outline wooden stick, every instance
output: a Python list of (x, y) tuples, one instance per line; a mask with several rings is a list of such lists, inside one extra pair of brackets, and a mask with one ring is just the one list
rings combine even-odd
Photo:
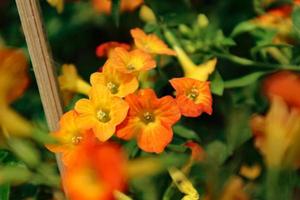
[[(62, 101), (61, 101), (56, 75), (53, 64), (52, 60), (52, 55), (47, 41), (47, 37), (45, 32), (43, 28), (43, 23), (41, 14), (40, 9), (39, 0), (16, 0), (16, 2), (24, 33), (28, 48), (32, 63), (33, 68), (37, 82), (38, 87), (46, 118), (48, 125), (51, 131), (54, 131), (58, 129), (58, 123), (63, 111)], [(60, 160), (59, 155), (56, 155), (59, 168), (61, 173), (63, 169), (62, 164)]]

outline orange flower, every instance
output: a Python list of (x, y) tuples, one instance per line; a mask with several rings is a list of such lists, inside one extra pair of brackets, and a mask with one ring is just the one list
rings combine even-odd
[(135, 28), (130, 31), (132, 36), (134, 40), (134, 42), (137, 48), (142, 50), (148, 53), (153, 54), (159, 54), (172, 55), (176, 55), (176, 52), (167, 47), (167, 46), (159, 37), (154, 34), (152, 34), (146, 35), (144, 31), (138, 28)]
[(240, 177), (236, 176), (232, 176), (227, 182), (223, 189), (223, 191), (221, 195), (220, 200), (248, 200), (250, 199), (248, 194), (247, 194), (245, 190), (245, 186), (243, 181)]
[[(93, 0), (93, 5), (96, 11), (100, 12), (104, 12), (106, 14), (110, 14), (111, 12), (111, 7), (112, 3), (111, 0)], [(121, 6), (120, 4), (121, 10), (122, 11), (133, 11), (137, 8), (143, 4), (143, 0), (121, 0)]]
[(144, 90), (139, 90), (137, 94), (131, 94), (127, 96), (125, 100), (128, 102), (130, 108), (129, 111), (128, 116), (124, 122), (119, 126), (117, 132), (117, 136), (123, 139), (128, 140), (133, 137), (137, 137), (138, 146), (144, 151), (149, 152), (161, 153), (164, 149), (171, 141), (173, 137), (172, 125), (177, 122), (180, 118), (180, 112), (178, 108), (174, 99), (170, 96), (166, 96), (162, 98), (158, 99), (155, 93), (152, 89), (142, 89)]
[(96, 51), (96, 55), (99, 57), (109, 57), (109, 56), (114, 48), (119, 47), (121, 47), (127, 50), (130, 50), (130, 45), (129, 45), (125, 43), (121, 43), (113, 41), (109, 41), (111, 42), (107, 42), (103, 43), (97, 47)]
[(111, 54), (111, 55), (105, 64), (111, 67), (113, 67), (117, 70), (124, 73), (133, 73), (142, 71), (146, 71), (156, 67), (156, 63), (150, 55), (142, 51), (137, 49), (129, 52), (125, 49), (120, 47), (116, 47), (118, 48), (115, 48)]
[(92, 129), (97, 138), (101, 141), (106, 141), (114, 134), (116, 126), (122, 122), (125, 118), (127, 114), (128, 110), (128, 105), (125, 101), (118, 97), (111, 95), (107, 88), (97, 84), (97, 87), (92, 87), (89, 97), (89, 99), (82, 99), (78, 101), (75, 105), (75, 109), (79, 114), (77, 118), (76, 117), (76, 122), (79, 128), (86, 130)]
[(0, 97), (2, 101), (10, 103), (20, 97), (24, 92), (28, 85), (29, 81), (28, 69), (27, 60), (25, 56), (21, 50), (11, 49), (0, 49)]
[(189, 117), (195, 117), (199, 116), (204, 112), (205, 112), (210, 115), (212, 114), (212, 96), (210, 91), (209, 82), (204, 82), (189, 78), (174, 78), (170, 80), (171, 84), (176, 91), (176, 100), (182, 114), (183, 115)]
[(126, 160), (122, 150), (117, 144), (111, 143), (97, 143), (99, 144), (81, 146), (77, 154), (77, 158), (81, 158), (74, 161), (71, 166), (67, 168), (63, 176), (63, 182), (67, 195), (70, 200), (114, 200), (114, 191), (124, 191), (126, 188), (126, 184), (127, 180), (125, 166), (126, 168)]
[(93, 87), (97, 87), (97, 85), (101, 85), (107, 88), (110, 92), (113, 95), (121, 97), (125, 97), (127, 95), (136, 91), (138, 87), (139, 84), (137, 79), (135, 75), (129, 74), (125, 74), (118, 71), (113, 68), (113, 67), (105, 65), (102, 72), (97, 72), (92, 74), (90, 80)]
[(299, 107), (300, 109), (300, 76), (297, 74), (291, 72), (285, 71), (281, 71), (283, 72), (276, 73), (268, 77), (264, 82), (264, 91), (266, 95), (270, 98), (271, 96), (275, 95), (279, 96), (284, 99), (287, 104), (294, 107)]
[(62, 160), (65, 165), (68, 166), (77, 158), (78, 149), (82, 144), (88, 142), (86, 141), (91, 139), (89, 138), (94, 138), (94, 136), (89, 132), (85, 131), (85, 132), (80, 130), (77, 125), (75, 121), (75, 120), (78, 115), (75, 110), (71, 110), (63, 115), (60, 120), (60, 129), (52, 134), (52, 135), (58, 142), (58, 144), (47, 144), (46, 147), (51, 151), (55, 153), (61, 153), (62, 155)]

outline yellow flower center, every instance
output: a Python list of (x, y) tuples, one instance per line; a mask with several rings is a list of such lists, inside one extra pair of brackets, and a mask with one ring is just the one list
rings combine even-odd
[(82, 141), (83, 137), (81, 136), (80, 136), (76, 135), (78, 136), (73, 136), (71, 140), (71, 141), (73, 145), (77, 145)]
[(147, 124), (153, 122), (154, 122), (155, 118), (153, 114), (153, 113), (146, 111), (148, 112), (144, 112), (143, 115), (142, 120), (145, 121), (143, 122)]
[(108, 89), (109, 89), (112, 94), (116, 94), (118, 91), (118, 85), (110, 81), (111, 82), (106, 83), (108, 84), (106, 85)]
[(195, 101), (198, 96), (199, 96), (199, 92), (197, 88), (194, 87), (190, 90), (189, 90), (186, 96), (190, 99), (194, 101)]
[(97, 119), (101, 122), (105, 123), (109, 121), (110, 121), (110, 119), (109, 112), (105, 111), (101, 109), (97, 112), (96, 116), (97, 114)]

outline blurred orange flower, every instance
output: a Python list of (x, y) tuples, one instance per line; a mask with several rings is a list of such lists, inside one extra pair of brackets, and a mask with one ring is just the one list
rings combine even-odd
[(130, 50), (131, 46), (126, 43), (121, 43), (113, 41), (109, 41), (111, 42), (107, 42), (103, 43), (96, 48), (96, 55), (101, 58), (102, 57), (109, 57), (113, 49), (117, 47), (121, 47), (127, 50), (127, 51)]
[(159, 54), (172, 55), (176, 55), (176, 52), (173, 50), (167, 47), (167, 46), (158, 36), (154, 34), (150, 34), (148, 35), (142, 30), (138, 28), (131, 29), (131, 34), (134, 40), (134, 42), (137, 48), (142, 50), (148, 53), (153, 54)]
[(78, 149), (82, 144), (86, 142), (87, 138), (95, 138), (91, 132), (85, 131), (85, 132), (80, 130), (77, 125), (75, 121), (75, 120), (78, 115), (75, 110), (71, 110), (63, 115), (60, 120), (60, 129), (52, 134), (52, 135), (58, 142), (58, 144), (47, 144), (46, 147), (51, 151), (55, 153), (61, 153), (62, 157), (62, 160), (65, 166), (70, 166), (70, 163), (74, 162), (74, 160), (78, 159), (77, 155), (78, 151)]
[[(111, 12), (112, 1), (110, 0), (93, 0), (93, 7), (94, 7), (96, 11), (105, 13), (106, 14), (110, 14)], [(129, 11), (129, 12), (133, 11), (143, 4), (144, 1), (142, 0), (121, 0), (121, 4), (120, 7), (121, 11)]]
[(291, 107), (290, 109), (283, 99), (278, 96), (273, 96), (271, 99), (271, 106), (266, 116), (262, 116), (258, 115), (254, 116), (251, 120), (251, 127), (253, 131), (255, 138), (255, 145), (260, 151), (263, 155), (266, 163), (268, 167), (273, 167), (280, 168), (285, 167), (289, 168), (294, 167), (300, 167), (300, 148), (299, 144), (300, 138), (300, 112), (299, 108)]
[(266, 78), (263, 85), (264, 87), (264, 92), (269, 98), (274, 95), (281, 96), (279, 97), (283, 98), (286, 103), (291, 106), (300, 108), (300, 78), (299, 74), (294, 73), (286, 71), (281, 71), (283, 72), (276, 73)]
[(2, 101), (10, 103), (18, 98), (23, 94), (29, 83), (29, 78), (27, 60), (24, 54), (21, 50), (14, 49), (10, 49), (4, 48), (6, 49), (0, 49), (0, 101)]
[(180, 112), (176, 103), (174, 99), (170, 96), (166, 96), (158, 99), (155, 93), (152, 89), (142, 89), (144, 90), (139, 90), (137, 94), (129, 94), (125, 99), (128, 103), (130, 108), (129, 111), (128, 116), (124, 122), (119, 126), (118, 125), (117, 136), (123, 139), (128, 140), (134, 137), (137, 137), (138, 146), (144, 151), (149, 152), (161, 153), (164, 149), (171, 141), (173, 137), (172, 125), (177, 122), (180, 118)]
[(114, 134), (116, 126), (122, 122), (125, 118), (127, 114), (129, 108), (127, 103), (122, 99), (116, 96), (112, 96), (108, 89), (101, 85), (97, 85), (96, 87), (92, 87), (89, 97), (89, 99), (82, 99), (78, 101), (75, 105), (75, 110), (80, 115), (76, 118), (76, 122), (79, 128), (86, 130), (92, 129), (97, 138), (101, 141), (106, 141)]
[(114, 49), (109, 58), (105, 64), (111, 67), (113, 67), (117, 70), (123, 73), (134, 73), (142, 71), (146, 71), (156, 67), (156, 63), (154, 59), (152, 58), (150, 54), (146, 53), (141, 50), (135, 49), (137, 50), (127, 51), (126, 49), (119, 47), (118, 47)]
[(292, 6), (290, 5), (285, 5), (280, 7), (272, 9), (268, 11), (264, 14), (253, 19), (251, 22), (259, 26), (276, 30), (278, 34), (277, 35), (275, 42), (288, 42), (291, 40), (292, 20), (291, 21)]
[(105, 65), (102, 72), (97, 72), (92, 74), (90, 80), (93, 87), (97, 87), (97, 85), (101, 85), (107, 88), (110, 92), (113, 95), (121, 97), (124, 97), (129, 94), (135, 92), (138, 88), (139, 84), (137, 79), (135, 75), (129, 74), (121, 73), (111, 66)]
[(67, 195), (70, 200), (114, 200), (114, 191), (122, 191), (126, 190), (127, 177), (125, 168), (126, 164), (126, 158), (121, 148), (116, 144), (110, 143), (95, 144), (91, 143), (84, 146), (81, 146), (77, 154), (77, 158), (81, 158), (74, 161), (70, 167), (66, 169), (65, 173), (63, 175), (63, 182)]
[(205, 112), (210, 115), (212, 114), (212, 97), (209, 85), (209, 82), (204, 82), (189, 78), (174, 78), (170, 80), (171, 84), (176, 91), (176, 100), (182, 114), (183, 115), (189, 117), (195, 117), (199, 116), (204, 112)]
[(33, 127), (32, 124), (25, 119), (11, 108), (9, 105), (18, 98), (22, 96), (29, 83), (29, 78), (27, 61), (25, 56), (21, 50), (4, 48), (0, 48), (0, 111), (0, 132), (6, 136), (10, 135), (24, 136), (28, 136), (32, 134)]
[(248, 200), (250, 199), (248, 194), (245, 192), (244, 187), (245, 187), (243, 181), (240, 177), (236, 176), (235, 176), (231, 178), (230, 178), (224, 187), (223, 191), (221, 195), (220, 200)]

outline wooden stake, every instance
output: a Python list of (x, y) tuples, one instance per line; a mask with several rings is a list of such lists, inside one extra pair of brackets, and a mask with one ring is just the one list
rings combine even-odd
[[(63, 111), (62, 101), (61, 101), (56, 75), (53, 64), (52, 60), (52, 55), (47, 41), (47, 37), (43, 27), (43, 23), (40, 9), (39, 0), (16, 0), (16, 2), (24, 33), (28, 48), (32, 63), (33, 68), (37, 82), (38, 87), (46, 118), (48, 125), (51, 131), (54, 131), (58, 129), (58, 123)], [(60, 159), (57, 154), (57, 161), (61, 173), (63, 168)]]

